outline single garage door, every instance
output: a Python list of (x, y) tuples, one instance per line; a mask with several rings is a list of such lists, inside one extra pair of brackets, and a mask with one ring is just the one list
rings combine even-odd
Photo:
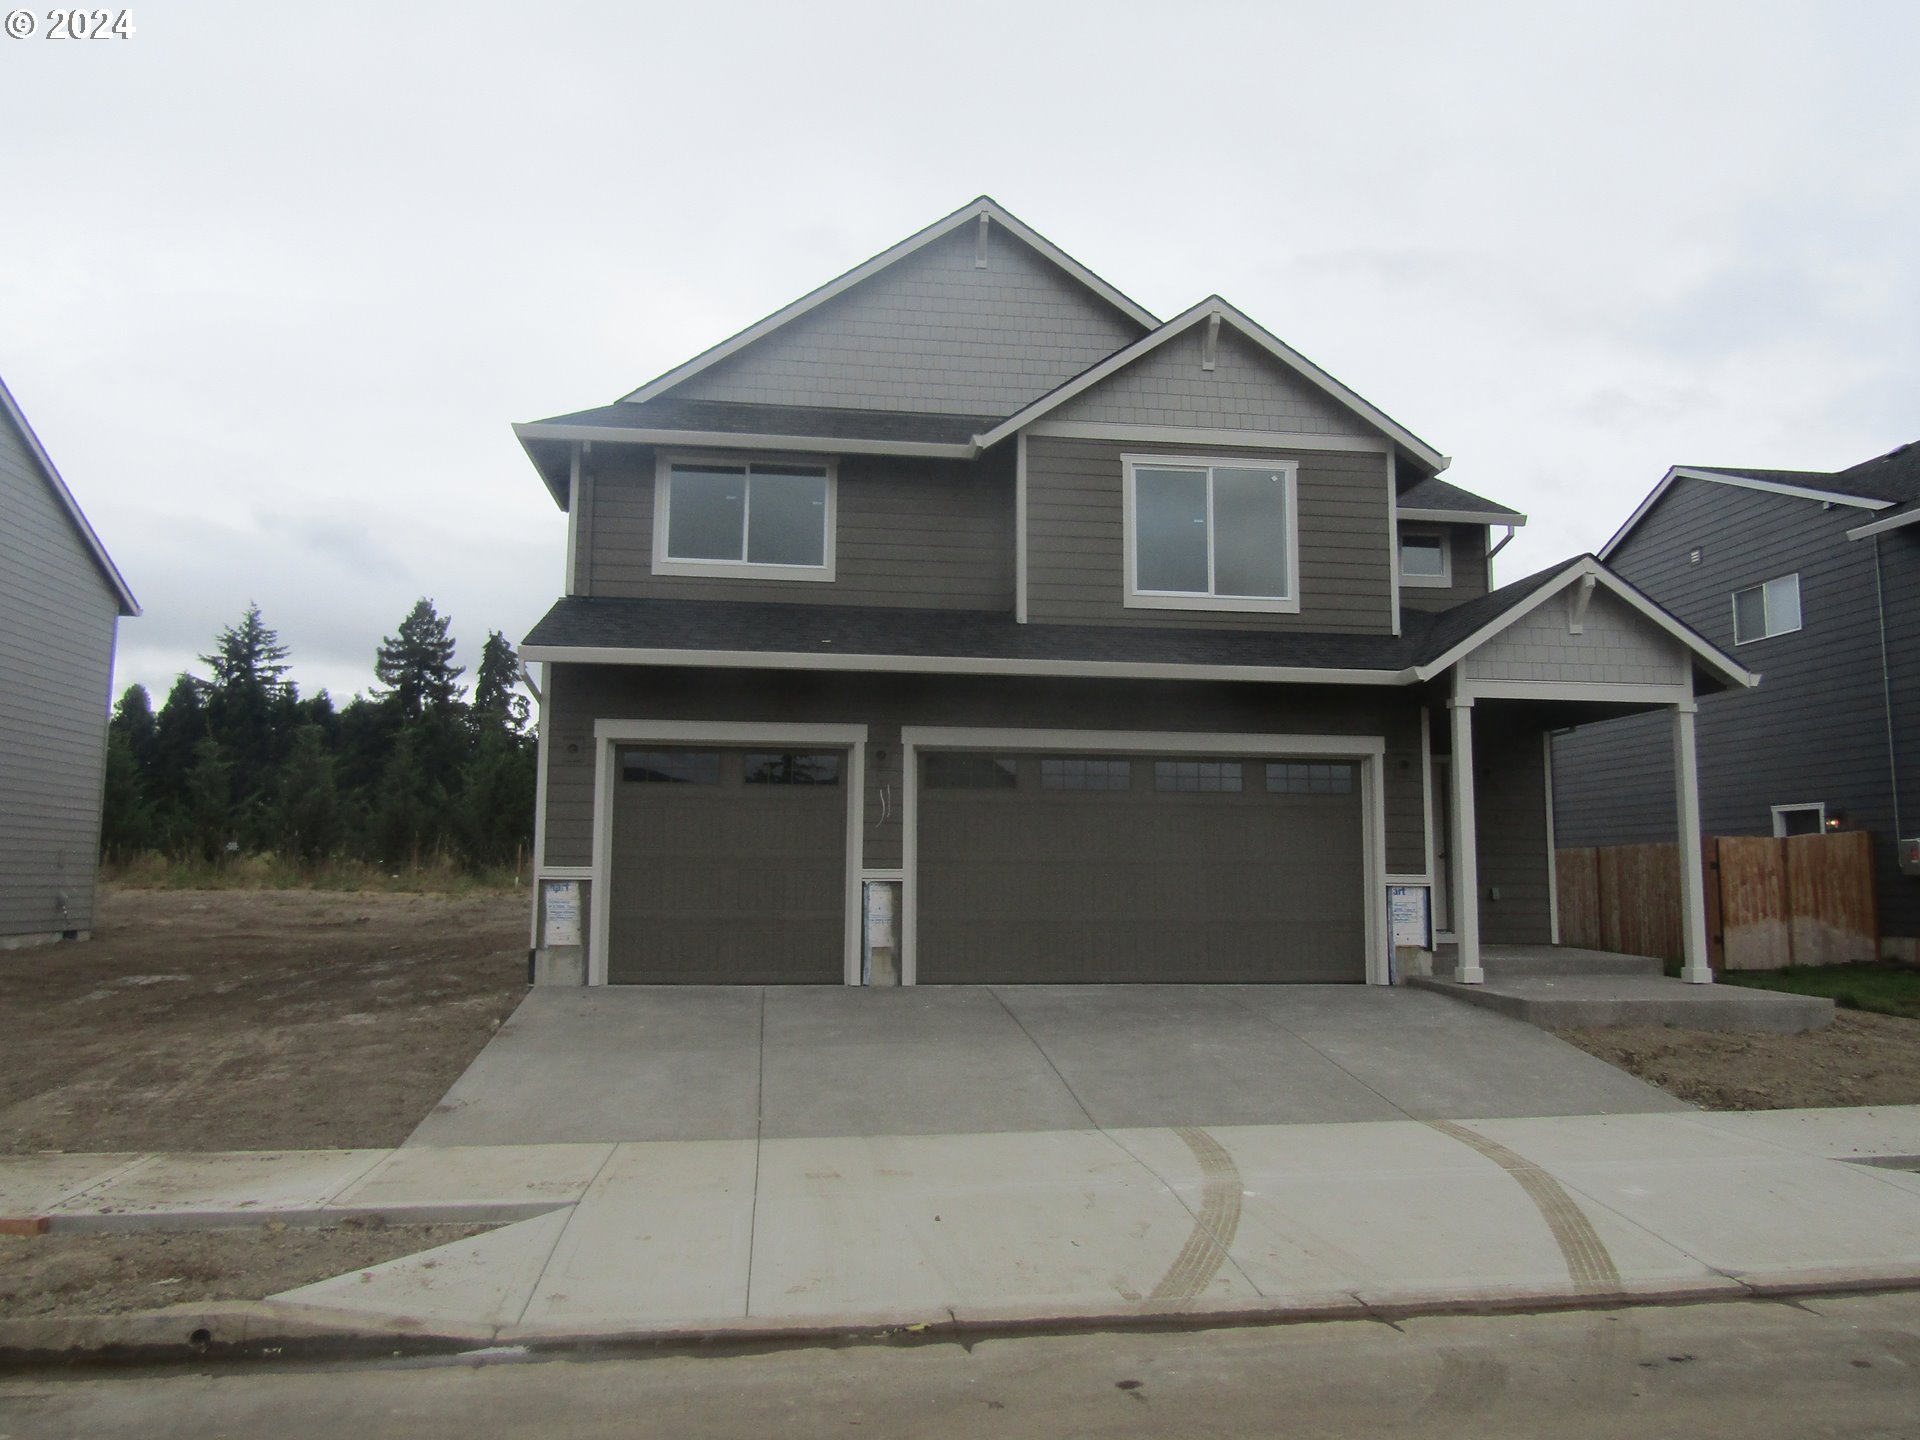
[(1324, 760), (1169, 756), (1044, 755), (934, 752), (920, 758), (917, 971), (922, 983), (1111, 982), (1360, 982), (1365, 980), (1364, 837), (1358, 765)]
[(841, 751), (632, 746), (617, 751), (610, 882), (608, 978), (614, 983), (840, 983), (844, 977), (848, 757)]

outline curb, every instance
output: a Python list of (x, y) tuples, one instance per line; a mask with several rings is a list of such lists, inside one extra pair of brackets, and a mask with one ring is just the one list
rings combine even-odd
[(113, 1316), (0, 1319), (0, 1370), (408, 1357), (532, 1358), (591, 1352), (722, 1353), (736, 1350), (833, 1345), (908, 1345), (1126, 1330), (1177, 1331), (1351, 1321), (1396, 1322), (1436, 1317), (1540, 1314), (1920, 1291), (1920, 1268), (1897, 1272), (1835, 1271), (1746, 1278), (1726, 1277), (1606, 1291), (1502, 1288), (1454, 1295), (1334, 1294), (1206, 1303), (1177, 1310), (1104, 1307), (948, 1308), (934, 1314), (868, 1314), (785, 1322), (735, 1320), (567, 1331), (486, 1325), (437, 1324), (405, 1317), (362, 1317), (269, 1301), (191, 1305)]

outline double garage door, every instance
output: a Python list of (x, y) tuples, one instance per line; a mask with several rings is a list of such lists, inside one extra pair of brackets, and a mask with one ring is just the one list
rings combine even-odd
[[(1255, 757), (1052, 754), (934, 751), (917, 758), (917, 977), (920, 983), (1228, 982), (1359, 982), (1365, 979), (1364, 830), (1359, 767), (1343, 761)], [(844, 971), (848, 764), (844, 752), (701, 749), (623, 749), (615, 800), (609, 979), (636, 983), (838, 983)]]

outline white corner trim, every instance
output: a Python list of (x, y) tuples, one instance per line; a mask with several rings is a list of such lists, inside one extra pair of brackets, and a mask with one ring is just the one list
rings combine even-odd
[(1029, 601), (1028, 437), (1024, 431), (1016, 436), (1016, 575), (1015, 618), (1018, 623), (1028, 623)]
[[(736, 457), (661, 452), (656, 456), (653, 499), (652, 573), (658, 575), (703, 577), (750, 581), (786, 581), (830, 583), (837, 577), (837, 462), (810, 455), (804, 463), (817, 467), (824, 463), (826, 478), (823, 549), (823, 565), (813, 566), (757, 563), (743, 559), (735, 561), (679, 559), (667, 554), (671, 517), (671, 468), (710, 459), (736, 466), (743, 463)], [(743, 478), (749, 486), (743, 523), (750, 526), (751, 474)], [(743, 553), (751, 538), (743, 532)], [(772, 463), (771, 456), (766, 460), (746, 463)]]
[(1606, 560), (1678, 479), (1694, 479), (1731, 487), (1848, 506), (1874, 511), (1890, 508), (1893, 502), (1868, 499), (1821, 488), (1733, 475), (1725, 475), (1691, 467), (1674, 466), (1666, 474), (1623, 524), (1597, 553), (1599, 559)]
[(659, 395), (843, 293), (954, 230), (976, 220), (990, 218), (1141, 326), (1153, 327), (1158, 319), (1070, 256), (988, 200), (984, 196), (892, 246), (623, 397), (626, 401), (643, 402)]
[(1398, 552), (1399, 522), (1397, 495), (1397, 454), (1389, 447), (1386, 460), (1387, 508), (1387, 531), (1390, 556), (1390, 611), (1393, 635), (1398, 638), (1402, 634), (1400, 562)]
[(611, 910), (607, 902), (612, 876), (612, 819), (618, 773), (614, 751), (620, 743), (818, 745), (848, 748), (847, 803), (843, 947), (843, 982), (852, 985), (860, 984), (861, 940), (860, 910), (861, 822), (865, 801), (865, 754), (869, 727), (857, 724), (792, 724), (718, 721), (679, 721), (601, 718), (594, 722), (594, 802), (588, 964), (588, 985), (607, 985)]
[(1550, 927), (1550, 943), (1560, 945), (1560, 921), (1557, 888), (1557, 864), (1555, 818), (1554, 807), (1552, 730), (1544, 730), (1541, 736), (1543, 748), (1543, 772), (1545, 799), (1545, 821), (1547, 874), (1547, 893)]
[(903, 726), (901, 730), (903, 853), (901, 984), (917, 985), (918, 752), (923, 749), (991, 749), (1001, 751), (1083, 751), (1134, 754), (1166, 753), (1265, 756), (1322, 756), (1348, 758), (1359, 763), (1364, 824), (1365, 939), (1367, 983), (1390, 984), (1386, 884), (1384, 736), (1295, 735), (1161, 731), (1108, 731), (1016, 728)]
[(577, 563), (580, 510), (581, 446), (577, 442), (570, 447), (567, 509), (568, 513), (564, 584), (562, 594), (569, 596), (577, 594)]

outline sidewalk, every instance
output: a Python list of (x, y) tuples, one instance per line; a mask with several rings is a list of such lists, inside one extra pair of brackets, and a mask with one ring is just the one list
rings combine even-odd
[[(1221, 1316), (1334, 1315), (1455, 1306), (1749, 1294), (1920, 1282), (1920, 1175), (1893, 1164), (1920, 1155), (1920, 1107), (1845, 1110), (978, 1134), (202, 1155), (50, 1155), (0, 1159), (0, 1220), (44, 1216), (53, 1231), (332, 1223), (349, 1216), (510, 1222), (486, 1234), (241, 1306), (220, 1308), (213, 1340), (266, 1332), (443, 1335), (483, 1344), (560, 1339)], [(29, 1321), (0, 1322), (0, 1348), (27, 1349)]]

